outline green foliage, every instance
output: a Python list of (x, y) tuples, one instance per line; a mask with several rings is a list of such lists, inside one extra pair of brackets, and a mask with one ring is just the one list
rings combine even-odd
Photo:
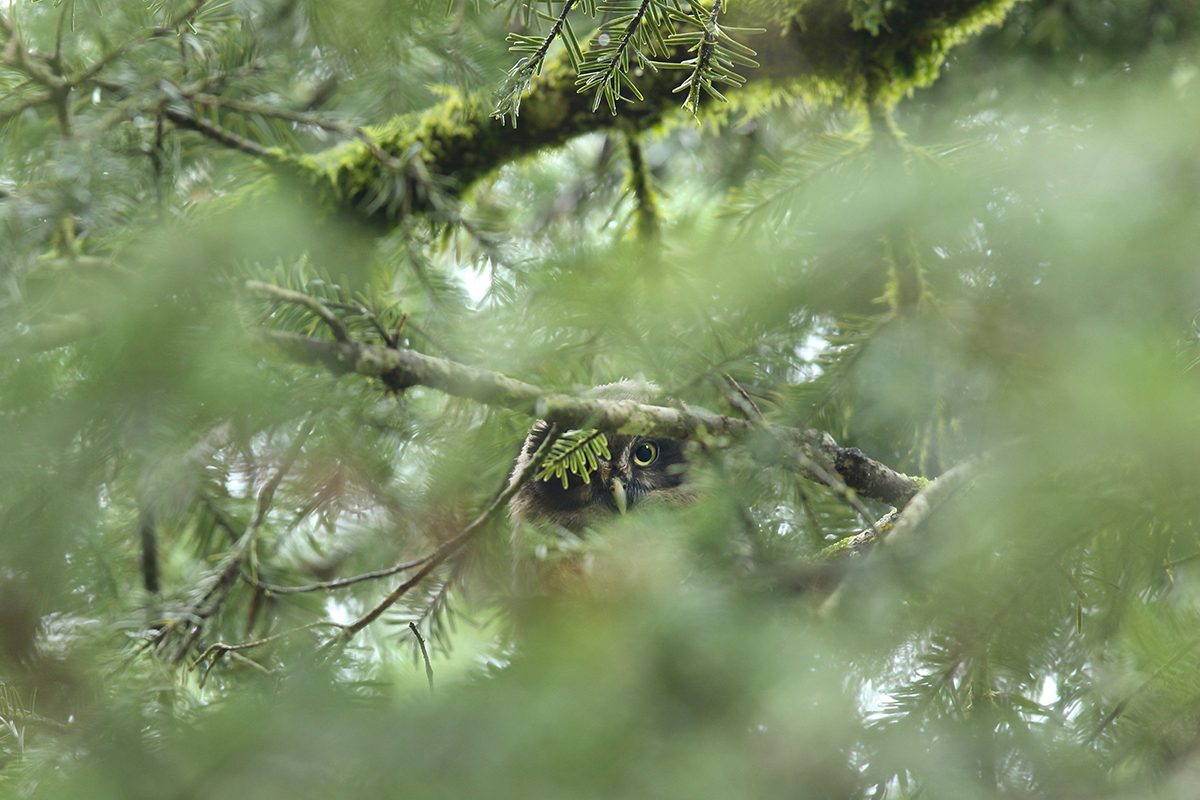
[(586, 483), (590, 483), (590, 476), (598, 467), (598, 458), (611, 458), (606, 436), (598, 431), (575, 430), (568, 431), (556, 439), (550, 451), (543, 462), (536, 476), (537, 480), (548, 481), (554, 479), (560, 480), (564, 489), (569, 487), (569, 474), (577, 475)]
[[(749, 34), (761, 31), (723, 27), (717, 23), (722, 11), (722, 0), (716, 0), (705, 13), (676, 0), (630, 0), (598, 4), (593, 0), (565, 0), (556, 15), (549, 13), (554, 3), (545, 3), (547, 11), (540, 11), (541, 2), (512, 2), (509, 14), (521, 8), (529, 21), (540, 19), (552, 23), (546, 35), (508, 34), (512, 52), (522, 54), (500, 89), (493, 116), (517, 122), (522, 98), (531, 91), (533, 79), (540, 74), (552, 45), (561, 38), (570, 67), (576, 72), (578, 92), (592, 94), (591, 111), (596, 111), (603, 103), (615, 116), (618, 103), (645, 100), (634, 78), (643, 72), (664, 69), (688, 69), (689, 75), (675, 90), (688, 90), (684, 106), (696, 114), (702, 92), (722, 100), (726, 99), (713, 86), (715, 82), (739, 87), (746, 79), (733, 70), (737, 67), (756, 67), (753, 50), (734, 40), (728, 32)], [(577, 8), (585, 17), (602, 20), (583, 46), (571, 23), (571, 14)], [(695, 56), (677, 62), (670, 60), (677, 49)]]
[[(761, 32), (753, 29), (728, 29), (718, 23), (721, 12), (721, 0), (715, 0), (707, 16), (691, 14), (685, 16), (695, 31), (677, 32), (667, 39), (666, 44), (684, 46), (689, 53), (695, 53), (694, 58), (682, 60), (679, 66), (689, 69), (690, 74), (675, 91), (687, 90), (684, 108), (697, 115), (703, 92), (724, 102), (726, 98), (713, 86), (716, 81), (735, 87), (745, 84), (745, 78), (733, 70), (737, 67), (754, 68), (760, 66), (753, 58), (756, 52), (734, 40), (729, 34), (729, 30), (746, 34)], [(664, 63), (663, 67), (674, 66)]]
[[(578, 70), (583, 62), (583, 56), (579, 41), (571, 26), (570, 13), (578, 0), (565, 0), (557, 16), (553, 17), (537, 9), (538, 2), (530, 3), (520, 0), (514, 0), (510, 5), (509, 16), (518, 8), (525, 12), (526, 22), (542, 18), (550, 20), (552, 25), (548, 34), (544, 36), (531, 36), (513, 32), (508, 37), (512, 52), (525, 54), (509, 72), (504, 85), (499, 89), (497, 104), (493, 115), (502, 120), (508, 116), (515, 127), (522, 97), (528, 92), (534, 77), (539, 75), (550, 48), (560, 36), (563, 40), (567, 55), (573, 68)], [(596, 5), (594, 0), (584, 0), (580, 6), (589, 17), (596, 16)], [(552, 8), (552, 3), (546, 3), (547, 8)]]
[[(0, 785), (6, 795), (37, 797), (722, 797), (1193, 797), (1200, 693), (1200, 487), (1197, 89), (1199, 16), (1189, 3), (1031, 2), (1015, 6), (1002, 27), (966, 40), (1009, 8), (1006, 2), (871, 0), (726, 4), (459, 2), (50, 3), (19, 0), (0, 13), (0, 720)], [(689, 455), (689, 504), (641, 504), (582, 537), (554, 536), (547, 595), (519, 594), (503, 495), (533, 418), (426, 387), (375, 382), (341, 345), (356, 342), (393, 357), (449, 359), (571, 396), (621, 379), (656, 383), (659, 403), (768, 423), (739, 443), (698, 437)], [(938, 491), (938, 476), (970, 459), (971, 474), (918, 519), (863, 498), (859, 507), (780, 464), (772, 424), (818, 429)], [(579, 429), (552, 442), (535, 480), (587, 481), (610, 449), (603, 433)], [(897, 538), (841, 562), (865, 514)], [(521, 107), (521, 130), (495, 123), (487, 96), (500, 84)], [(738, 114), (686, 116), (725, 85)], [(281, 336), (312, 337), (321, 357), (275, 346)], [(505, 84), (507, 33), (523, 59)], [(733, 26), (786, 22), (761, 37)]]

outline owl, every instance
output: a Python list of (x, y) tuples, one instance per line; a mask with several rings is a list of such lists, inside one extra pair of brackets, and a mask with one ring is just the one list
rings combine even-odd
[[(558, 543), (567, 549), (577, 546), (587, 532), (620, 515), (651, 505), (681, 506), (693, 500), (694, 492), (687, 479), (684, 442), (664, 438), (607, 434), (609, 458), (599, 458), (597, 468), (586, 479), (570, 472), (565, 489), (560, 479), (542, 480), (535, 477), (521, 487), (510, 503), (514, 545), (521, 558), (524, 532), (532, 528), (552, 532)], [(598, 399), (648, 401), (658, 389), (651, 384), (629, 380), (594, 388), (588, 395)], [(550, 425), (539, 420), (528, 434), (513, 472), (514, 480), (548, 434)]]

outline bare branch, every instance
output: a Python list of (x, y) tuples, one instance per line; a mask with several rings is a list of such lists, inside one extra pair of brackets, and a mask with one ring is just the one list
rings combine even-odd
[(416, 559), (398, 564), (388, 568), (344, 578), (297, 586), (286, 586), (271, 584), (260, 581), (247, 573), (243, 573), (243, 578), (256, 587), (273, 594), (295, 594), (338, 589), (370, 580), (374, 580), (392, 575), (418, 567), (427, 562), (434, 555), (430, 553)]

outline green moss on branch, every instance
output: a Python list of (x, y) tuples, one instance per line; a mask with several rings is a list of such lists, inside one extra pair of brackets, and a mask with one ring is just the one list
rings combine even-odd
[[(745, 75), (752, 83), (816, 102), (838, 100), (853, 105), (889, 105), (919, 87), (931, 84), (950, 49), (987, 25), (999, 23), (1016, 0), (894, 0), (876, 15), (869, 13), (881, 1), (811, 0), (774, 8), (769, 1), (735, 6), (727, 19), (730, 25), (760, 24), (768, 29), (764, 34), (738, 37), (757, 51), (762, 67)], [(420, 158), (423, 173), (433, 177), (440, 190), (456, 196), (500, 166), (590, 132), (618, 127), (633, 131), (650, 128), (681, 107), (681, 95), (674, 93), (684, 73), (672, 69), (647, 70), (635, 79), (644, 101), (619, 104), (616, 115), (591, 111), (592, 94), (577, 91), (575, 72), (566, 58), (549, 59), (523, 104), (518, 128), (493, 119), (491, 99), (452, 94), (443, 103), (420, 114), (404, 116), (365, 131), (377, 149), (395, 159)], [(411, 175), (399, 180), (368, 143), (356, 138), (314, 155), (302, 156), (287, 167), (300, 173), (334, 206), (353, 209), (385, 224), (406, 210), (431, 210), (430, 187)], [(383, 197), (399, 191), (402, 197)]]
[(933, 84), (950, 49), (988, 26), (1001, 23), (1016, 0), (850, 0), (809, 0), (794, 5), (794, 10), (785, 19), (788, 43), (799, 59), (792, 67), (805, 92), (814, 97), (837, 97), (854, 104), (889, 106), (918, 88)]

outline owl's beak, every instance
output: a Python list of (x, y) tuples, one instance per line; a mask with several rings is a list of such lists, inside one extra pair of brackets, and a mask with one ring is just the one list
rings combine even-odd
[(627, 505), (627, 495), (623, 481), (619, 478), (612, 478), (610, 485), (610, 489), (619, 511), (622, 515), (626, 513)]

